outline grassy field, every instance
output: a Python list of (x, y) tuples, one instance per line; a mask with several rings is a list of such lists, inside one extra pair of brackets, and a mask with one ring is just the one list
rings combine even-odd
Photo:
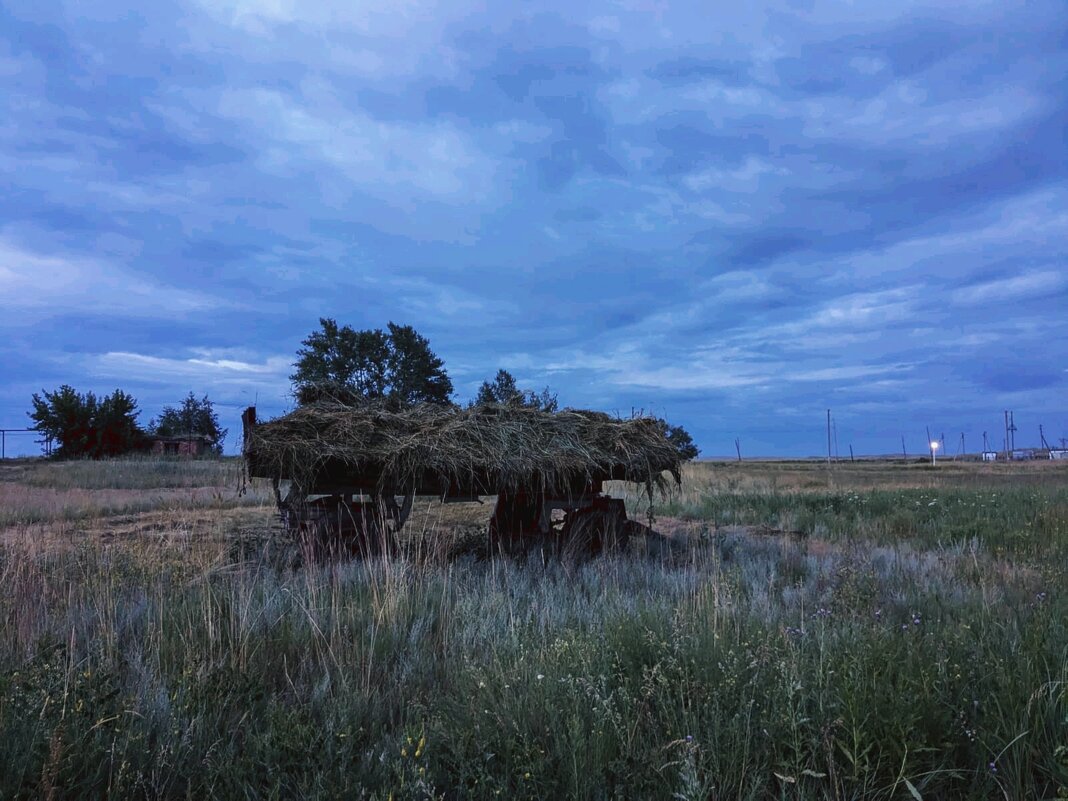
[[(393, 560), (297, 566), (281, 542), (264, 487), (243, 488), (238, 462), (147, 461), (4, 465), (0, 470), (0, 798), (118, 798), (1043, 799), (1068, 796), (1068, 465), (897, 464), (735, 463), (690, 465), (682, 490), (651, 509), (667, 546), (572, 563), (492, 559), (450, 544), (478, 538), (491, 506), (446, 507), (423, 501), (412, 514), (413, 542), (439, 544)], [(627, 497), (632, 516), (645, 520), (649, 501), (633, 490)]]

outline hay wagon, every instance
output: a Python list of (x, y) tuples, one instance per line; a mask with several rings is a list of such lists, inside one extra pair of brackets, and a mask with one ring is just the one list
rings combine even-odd
[(538, 542), (596, 550), (621, 542), (642, 526), (628, 520), (623, 501), (604, 494), (605, 481), (626, 481), (644, 484), (649, 494), (680, 479), (680, 458), (657, 419), (644, 417), (621, 420), (599, 412), (571, 410), (553, 413), (522, 407), (492, 405), (461, 408), (426, 404), (399, 410), (376, 404), (354, 407), (330, 402), (307, 405), (279, 418), (258, 424), (254, 406), (243, 412), (244, 454), (249, 477), (271, 480), (280, 515), (287, 529), (318, 541), (365, 553), (394, 546), (417, 496), (433, 496), (446, 503), (479, 502), (488, 495), (497, 497), (488, 532), (491, 550), (516, 551)]

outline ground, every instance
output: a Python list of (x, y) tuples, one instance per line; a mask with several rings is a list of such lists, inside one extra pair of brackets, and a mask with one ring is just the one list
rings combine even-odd
[[(145, 459), (102, 462), (0, 464), (0, 798), (119, 798), (1049, 798), (1068, 797), (1068, 464), (742, 462), (688, 465), (681, 490), (653, 502), (652, 518), (663, 539), (632, 543), (629, 551), (584, 561), (488, 558), (479, 548), (492, 506), (418, 504), (411, 517), (407, 552), (401, 558), (348, 563), (308, 561), (281, 536), (266, 487), (245, 482), (238, 461)], [(648, 499), (635, 488), (613, 486), (637, 520), (649, 520)]]

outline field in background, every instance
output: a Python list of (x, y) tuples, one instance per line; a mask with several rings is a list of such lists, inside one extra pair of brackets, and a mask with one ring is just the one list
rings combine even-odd
[[(455, 544), (478, 539), (492, 506), (416, 504), (411, 538), (428, 546), (391, 562), (302, 565), (282, 546), (265, 486), (243, 487), (239, 461), (153, 460), (0, 466), (0, 797), (274, 798), (1058, 798), (1068, 794), (1068, 466), (1054, 463), (910, 465), (886, 463), (753, 462), (691, 465), (681, 490), (651, 509), (667, 540), (651, 557), (640, 549), (579, 564), (488, 559)], [(632, 516), (646, 519), (649, 500), (632, 488), (625, 493)]]

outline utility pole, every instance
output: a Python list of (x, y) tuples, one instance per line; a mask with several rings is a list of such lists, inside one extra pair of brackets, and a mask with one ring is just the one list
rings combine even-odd
[(736, 437), (735, 442), (738, 462), (742, 462), (742, 458), (740, 450), (740, 439)]
[(908, 459), (904, 435), (902, 435), (902, 446), (903, 458), (906, 463)]
[(855, 461), (854, 455), (853, 448), (852, 444), (850, 443), (849, 447), (851, 463)]
[(1014, 423), (1014, 418), (1012, 410), (1005, 410), (1005, 429), (1006, 459), (1012, 459), (1012, 453), (1015, 449), (1015, 432), (1018, 430)]
[(983, 447), (984, 453), (989, 451), (988, 440), (988, 432), (984, 430), (983, 435)]
[(832, 419), (832, 423), (834, 440), (834, 458), (836, 463), (839, 459), (839, 452), (837, 435), (837, 431), (836, 420)]

